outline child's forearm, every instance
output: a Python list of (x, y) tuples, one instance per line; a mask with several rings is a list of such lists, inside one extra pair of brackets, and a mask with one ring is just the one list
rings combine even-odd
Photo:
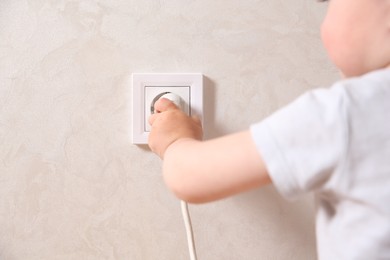
[(261, 157), (258, 152), (252, 139), (249, 131), (242, 132), (203, 142), (192, 139), (179, 139), (166, 150), (163, 167), (164, 178), (168, 186), (179, 198), (192, 203), (201, 203), (216, 200), (225, 197), (266, 184), (270, 182), (268, 175)]

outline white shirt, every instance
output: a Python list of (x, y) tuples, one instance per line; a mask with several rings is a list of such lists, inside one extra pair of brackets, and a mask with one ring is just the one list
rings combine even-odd
[(251, 128), (252, 135), (257, 147), (265, 162), (273, 183), (284, 197), (293, 198), (304, 192), (314, 192), (318, 203), (316, 221), (318, 259), (390, 259), (390, 70), (379, 70), (360, 77), (344, 80), (335, 84), (329, 89), (319, 89), (306, 93), (292, 103)]

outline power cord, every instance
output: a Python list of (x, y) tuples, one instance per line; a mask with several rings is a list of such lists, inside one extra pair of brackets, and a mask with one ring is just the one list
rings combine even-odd
[[(185, 226), (187, 238), (189, 252), (190, 256), (190, 260), (197, 260), (196, 250), (195, 245), (193, 232), (192, 227), (191, 220), (188, 208), (188, 204), (184, 201), (181, 201), (181, 209)], [(176, 106), (183, 110), (183, 104), (182, 104), (180, 96), (170, 92), (163, 92), (155, 97), (152, 102), (151, 105), (150, 110), (151, 108), (151, 114), (157, 113), (159, 112), (155, 110), (154, 106), (155, 102), (161, 98), (163, 98), (161, 97), (167, 98), (173, 102)]]
[(181, 208), (184, 222), (187, 236), (188, 247), (190, 256), (190, 260), (197, 260), (196, 250), (195, 245), (194, 237), (192, 227), (190, 215), (188, 208), (188, 204), (184, 201), (181, 201)]

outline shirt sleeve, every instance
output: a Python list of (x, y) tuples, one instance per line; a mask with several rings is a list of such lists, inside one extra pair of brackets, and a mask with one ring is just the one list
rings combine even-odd
[(327, 184), (338, 171), (342, 171), (342, 163), (345, 156), (348, 139), (347, 122), (348, 122), (344, 92), (342, 88), (336, 86), (330, 89), (320, 89), (308, 92), (287, 106), (281, 109), (261, 122), (251, 126), (251, 133), (258, 150), (266, 165), (269, 174), (278, 191), (286, 198), (293, 199), (302, 193), (325, 188)]

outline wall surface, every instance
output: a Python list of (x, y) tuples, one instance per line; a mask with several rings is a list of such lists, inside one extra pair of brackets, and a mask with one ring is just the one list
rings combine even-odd
[[(151, 259), (181, 260), (189, 258), (179, 203), (165, 187), (160, 174), (161, 161), (145, 147), (130, 144), (131, 124), (131, 99), (128, 78), (132, 72), (202, 72), (205, 76), (205, 129), (207, 138), (248, 128), (250, 124), (260, 120), (308, 89), (327, 85), (337, 77), (336, 71), (327, 59), (319, 38), (319, 26), (326, 10), (326, 4), (303, 0), (286, 1), (280, 0), (103, 0), (99, 1), (43, 0), (1, 0), (0, 5), (0, 259)], [(314, 208), (310, 195), (294, 202), (286, 202), (271, 186), (210, 204), (190, 206), (200, 260), (229, 259), (315, 259)]]

